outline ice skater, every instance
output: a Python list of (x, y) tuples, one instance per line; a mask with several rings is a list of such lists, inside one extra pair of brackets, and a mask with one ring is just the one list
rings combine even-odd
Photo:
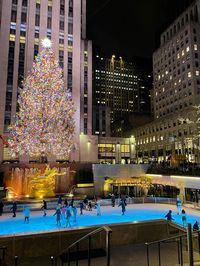
[(17, 205), (17, 204), (14, 200), (12, 206), (10, 209), (11, 211), (12, 209), (13, 215), (12, 217), (16, 217)]
[(124, 215), (126, 210), (126, 204), (124, 200), (122, 199), (121, 198), (119, 205), (117, 206), (121, 206), (122, 210), (122, 215)]
[(199, 231), (199, 223), (200, 222), (196, 221), (193, 226), (193, 231)]
[(79, 204), (80, 206), (80, 215), (83, 215), (84, 204), (82, 200)]
[(61, 226), (61, 221), (60, 223), (61, 217), (61, 211), (59, 205), (56, 209), (56, 212), (52, 215), (55, 216), (56, 214), (56, 221), (57, 225)]
[(75, 222), (77, 222), (76, 216), (77, 218), (77, 209), (74, 205), (72, 208), (73, 218), (73, 222), (77, 223)]
[(89, 201), (88, 206), (88, 210), (91, 211), (92, 211), (92, 205), (91, 201)]
[(172, 210), (168, 210), (170, 211), (165, 215), (165, 219), (166, 217), (168, 221), (170, 221), (174, 220), (172, 217)]
[(61, 208), (61, 217), (62, 221), (65, 221), (66, 213), (66, 208), (67, 207), (63, 206)]
[(58, 199), (58, 205), (62, 205), (62, 196), (60, 195)]
[(97, 212), (97, 216), (101, 216), (101, 206), (99, 201), (97, 201), (95, 205)]
[(43, 216), (46, 216), (47, 214), (47, 203), (44, 199), (43, 202), (43, 204), (41, 208), (41, 211), (42, 209), (44, 213)]
[(112, 207), (115, 207), (115, 195), (113, 193), (111, 196)]
[(0, 201), (0, 216), (2, 216), (4, 205), (2, 201)]
[(69, 200), (65, 199), (64, 204), (66, 206), (68, 206), (68, 201)]
[(25, 206), (23, 211), (24, 215), (24, 225), (27, 221), (27, 225), (29, 223), (30, 211), (29, 207), (27, 206)]
[(177, 209), (177, 214), (179, 215), (181, 212), (182, 207), (182, 203), (178, 195), (177, 197), (176, 203)]
[(187, 221), (186, 213), (184, 209), (182, 209), (181, 213), (182, 219), (183, 227), (186, 227)]
[(67, 226), (71, 227), (70, 219), (71, 217), (71, 211), (69, 207), (67, 207), (66, 210), (66, 227), (69, 227)]

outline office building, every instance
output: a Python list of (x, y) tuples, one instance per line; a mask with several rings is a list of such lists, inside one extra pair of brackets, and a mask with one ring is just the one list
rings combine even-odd
[(196, 112), (194, 107), (200, 104), (200, 43), (200, 1), (197, 0), (184, 11), (161, 35), (160, 46), (153, 54), (153, 67), (154, 85), (152, 95), (152, 109), (155, 121), (148, 124), (137, 129), (133, 132), (136, 139), (138, 161), (159, 160), (157, 161), (167, 160), (169, 156), (173, 155), (180, 159), (181, 157), (192, 162), (200, 162), (199, 149), (199, 141), (197, 124), (192, 122)]
[[(125, 116), (138, 110), (138, 78), (135, 71), (134, 67), (132, 63), (125, 62), (122, 58), (117, 59), (114, 55), (110, 59), (101, 57), (98, 54), (94, 60), (93, 69), (93, 100), (94, 98), (93, 106), (95, 110), (99, 110), (99, 106), (105, 106), (105, 110), (104, 115), (110, 111), (109, 117), (111, 125), (111, 135), (113, 135), (114, 125), (117, 121), (122, 121)], [(99, 120), (98, 114), (101, 112), (95, 111), (96, 116), (93, 117), (93, 126), (94, 124), (93, 133), (98, 135), (97, 131), (101, 135), (109, 135), (106, 131), (106, 122), (104, 128), (102, 128), (103, 132), (99, 132), (98, 126), (100, 118)], [(105, 116), (103, 120), (108, 122), (108, 118)], [(108, 111), (107, 106), (109, 109)]]

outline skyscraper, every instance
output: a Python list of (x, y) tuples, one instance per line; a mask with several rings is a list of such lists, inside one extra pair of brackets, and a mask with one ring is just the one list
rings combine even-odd
[(188, 122), (194, 113), (194, 106), (200, 104), (200, 38), (199, 34), (200, 30), (200, 0), (196, 0), (193, 4), (188, 7), (161, 35), (160, 42), (160, 47), (153, 53), (153, 67), (154, 85), (152, 95), (152, 109), (155, 121), (137, 129), (134, 133), (136, 140), (138, 161), (151, 160), (167, 160), (168, 156), (173, 155), (179, 159), (183, 158), (193, 162), (200, 162), (199, 149), (199, 141), (196, 123)]
[(114, 54), (111, 59), (100, 57), (98, 54), (94, 60), (93, 79), (94, 84), (93, 88), (94, 100), (94, 106), (96, 109), (94, 120), (94, 133), (98, 132), (102, 135), (108, 135), (106, 131), (107, 126), (106, 125), (107, 117), (103, 118), (104, 123), (102, 127), (102, 132), (99, 132), (98, 123), (99, 125), (99, 114), (103, 113), (106, 114), (110, 113), (108, 116), (111, 123), (111, 135), (114, 128), (114, 123), (119, 122), (123, 122), (124, 117), (131, 113), (138, 111), (138, 103), (139, 99), (138, 90), (138, 78), (135, 71), (134, 67), (132, 63), (125, 62), (122, 58), (116, 59)]
[[(90, 41), (86, 40), (86, 0), (1, 0), (0, 11), (0, 56), (1, 60), (0, 69), (1, 80), (0, 89), (0, 133), (4, 139), (8, 134), (8, 126), (14, 119), (17, 108), (17, 100), (18, 88), (32, 66), (35, 55), (42, 49), (41, 40), (47, 37), (52, 40), (53, 49), (63, 70), (64, 79), (65, 85), (71, 93), (76, 109), (75, 119), (76, 121), (76, 131), (75, 142), (77, 149), (72, 155), (72, 159), (79, 161), (79, 136), (82, 131), (88, 134), (92, 134), (92, 46)], [(4, 149), (4, 156), (3, 153), (3, 143), (0, 141), (0, 161), (7, 156), (8, 149)]]

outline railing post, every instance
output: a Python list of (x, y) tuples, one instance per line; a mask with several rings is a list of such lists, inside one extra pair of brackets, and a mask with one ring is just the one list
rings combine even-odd
[(91, 236), (89, 236), (88, 241), (89, 241), (88, 244), (88, 266), (91, 266)]
[(146, 248), (147, 262), (147, 266), (151, 265), (150, 264), (149, 259), (149, 246), (147, 242), (146, 244)]
[(109, 232), (106, 232), (106, 250), (107, 262), (107, 266), (110, 266), (110, 237), (111, 231), (107, 231)]
[[(2, 262), (3, 264), (2, 265), (6, 264), (5, 263), (5, 257), (6, 247), (2, 247), (3, 252), (2, 253)], [(0, 262), (1, 262), (1, 261), (0, 260)]]
[(177, 251), (178, 259), (178, 263), (180, 266), (180, 249), (179, 240), (176, 241), (177, 245), (177, 250), (178, 252)]
[(15, 266), (18, 266), (18, 256), (15, 256), (14, 258)]
[(78, 256), (79, 248), (79, 243), (77, 243), (76, 246), (76, 266), (78, 266), (79, 262)]
[(55, 257), (51, 256), (51, 266), (54, 266), (54, 258)]
[(187, 234), (188, 250), (188, 256), (189, 266), (194, 266), (193, 255), (193, 250), (192, 235), (192, 228), (190, 223), (188, 223), (187, 230)]
[(68, 266), (70, 266), (70, 249), (68, 249)]
[(180, 265), (183, 266), (183, 254), (182, 250), (183, 252), (182, 247), (182, 237), (180, 237), (180, 242), (179, 240), (180, 246)]
[(161, 266), (161, 260), (160, 247), (160, 242), (158, 242), (158, 256), (159, 262), (159, 266)]

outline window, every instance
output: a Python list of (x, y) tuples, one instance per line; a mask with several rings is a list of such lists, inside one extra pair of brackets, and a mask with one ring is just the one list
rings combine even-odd
[(68, 32), (69, 34), (73, 34), (73, 24), (72, 23), (68, 23)]
[(17, 11), (16, 10), (12, 10), (11, 13), (11, 22), (16, 22), (17, 18)]

